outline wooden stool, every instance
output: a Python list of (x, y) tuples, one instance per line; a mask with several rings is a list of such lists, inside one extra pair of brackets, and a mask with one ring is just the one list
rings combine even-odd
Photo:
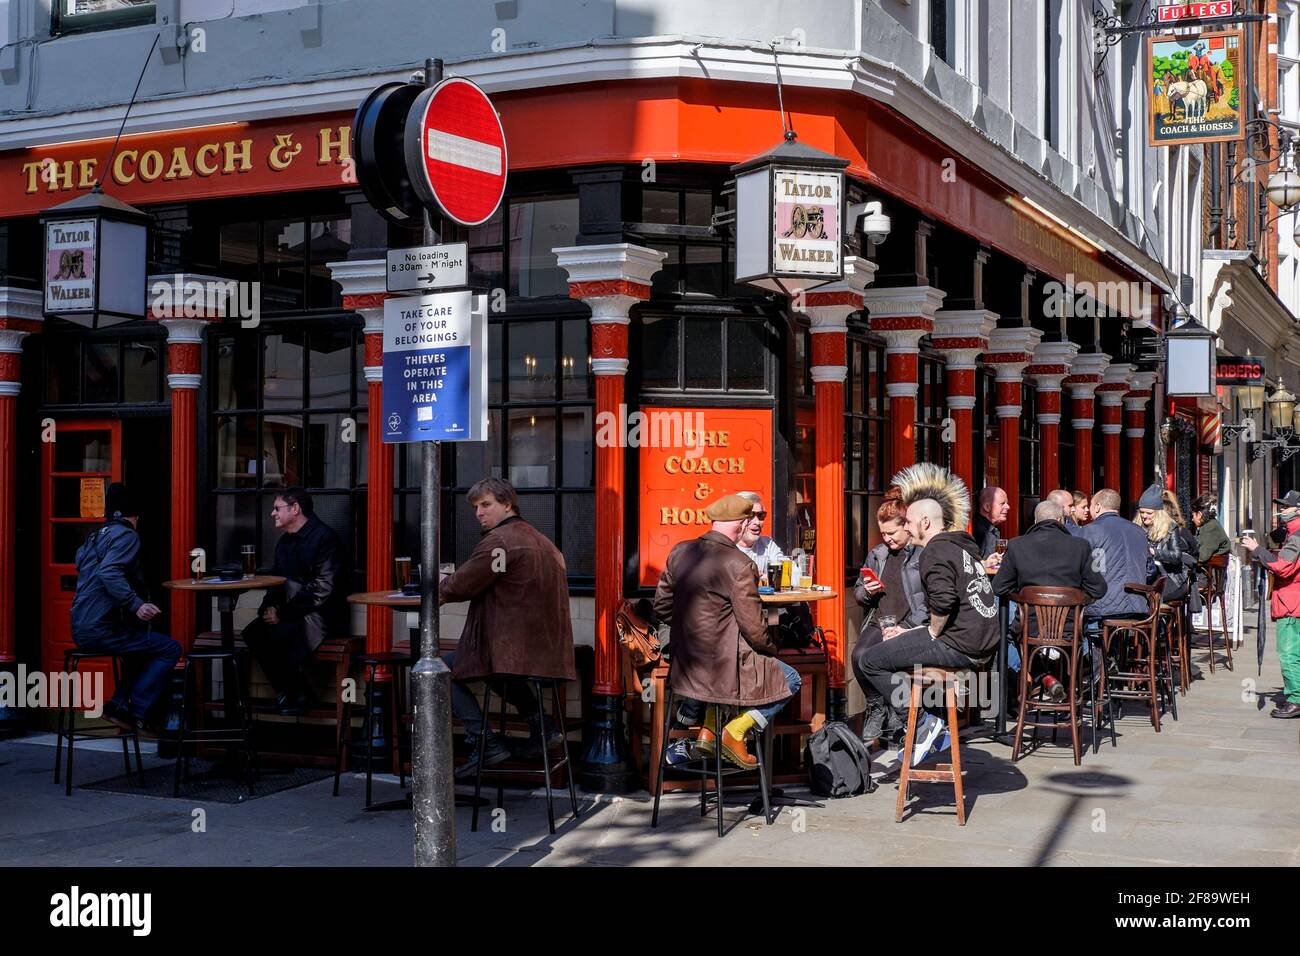
[(1148, 601), (1148, 616), (1136, 619), (1110, 618), (1102, 620), (1104, 653), (1107, 661), (1115, 664), (1114, 671), (1107, 664), (1105, 697), (1113, 736), (1115, 715), (1110, 710), (1111, 700), (1141, 700), (1149, 704), (1151, 721), (1156, 733), (1160, 732), (1162, 685), (1168, 684), (1169, 700), (1173, 702), (1172, 676), (1167, 667), (1160, 668), (1158, 627), (1166, 578), (1162, 575), (1152, 585), (1126, 584), (1125, 591), (1144, 595)]
[(1172, 600), (1161, 603), (1161, 616), (1165, 622), (1166, 648), (1169, 667), (1172, 673), (1176, 668), (1180, 693), (1186, 697), (1190, 682), (1190, 664), (1189, 643), (1185, 616), (1186, 608), (1184, 600)]
[[(910, 673), (911, 691), (906, 736), (899, 782), (899, 794), (896, 807), (896, 823), (901, 822), (909, 793), (909, 786), (912, 781), (952, 783), (955, 794), (958, 824), (964, 827), (966, 820), (958, 731), (958, 719), (955, 688), (959, 679), (959, 672), (939, 667), (924, 667)], [(952, 743), (951, 752), (953, 762), (937, 764), (935, 768), (924, 770), (911, 768), (918, 712), (921, 708), (923, 685), (941, 683), (944, 689), (949, 731)]]
[(1217, 597), (1219, 603), (1223, 628), (1224, 645), (1227, 652), (1227, 669), (1233, 670), (1232, 642), (1226, 612), (1226, 576), (1228, 561), (1227, 555), (1214, 555), (1200, 566), (1206, 573), (1206, 582), (1201, 591), (1207, 615), (1207, 628), (1209, 639), (1209, 666), (1211, 675), (1215, 670), (1215, 631), (1213, 617), (1213, 605)]

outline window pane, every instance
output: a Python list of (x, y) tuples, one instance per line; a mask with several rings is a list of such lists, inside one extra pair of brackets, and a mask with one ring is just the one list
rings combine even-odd
[(688, 245), (685, 250), (685, 292), (714, 296), (721, 295), (724, 287), (723, 278), (722, 246)]
[(304, 332), (296, 331), (280, 334), (266, 335), (264, 341), (263, 406), (267, 408), (303, 408), (303, 352)]
[(308, 406), (313, 407), (349, 407), (353, 404), (351, 390), (354, 332), (349, 329), (312, 331), (310, 338), (310, 392)]
[(469, 227), (468, 243), (473, 250), (484, 246), (500, 246), (502, 241), (503, 210), (499, 207), (492, 217), (486, 222), (476, 226)]
[(508, 394), (510, 401), (529, 400), (553, 400), (556, 394), (555, 322), (551, 321), (511, 323), (507, 332), (509, 343), (509, 373)]
[(556, 517), (555, 496), (551, 494), (519, 495), (520, 515), (536, 527), (538, 531), (553, 541), (556, 541)]
[(217, 351), (217, 380), (214, 400), (217, 409), (257, 407), (257, 350), (261, 343), (258, 335), (254, 332), (245, 332), (213, 340)]
[(656, 294), (678, 294), (680, 290), (681, 268), (681, 257), (680, 248), (677, 244), (670, 245), (647, 243), (647, 247), (666, 253), (660, 268), (653, 276), (651, 282), (651, 288), (652, 296)]
[[(240, 562), (240, 547), (247, 544), (258, 545), (257, 562), (259, 566), (269, 567), (273, 560), (273, 549), (269, 550), (257, 540), (256, 513), (260, 503), (259, 496), (220, 494), (215, 497), (215, 539), (207, 556), (207, 564), (209, 571), (217, 565)], [(270, 502), (266, 503), (266, 512), (269, 516)], [(272, 524), (268, 516), (266, 525)]]
[(504, 287), (503, 262), (503, 254), (499, 251), (482, 251), (470, 253), (469, 272), (469, 281), (472, 286), (489, 290), (489, 305), (491, 305), (491, 298), (496, 290)]
[(679, 388), (678, 365), (679, 352), (678, 341), (679, 320), (675, 317), (646, 315), (642, 319), (642, 349), (639, 357), (642, 364), (643, 388)]
[[(368, 483), (368, 458), (369, 454), (368, 443), (368, 413), (364, 409), (355, 414), (356, 426), (355, 438), (357, 453), (357, 468), (355, 482), (358, 487)], [(393, 455), (392, 451), (386, 452)]]
[(87, 403), (116, 403), (119, 399), (118, 342), (100, 343), (87, 343), (85, 347), (85, 381), (83, 401)]
[(310, 249), (309, 297), (308, 304), (310, 308), (336, 308), (341, 306), (341, 291), (331, 278), (327, 263), (346, 260), (350, 249), (351, 222), (348, 217), (313, 220), (311, 224)]
[(567, 486), (591, 487), (594, 483), (593, 409), (589, 407), (579, 408), (564, 408), (563, 413), (563, 470), (562, 485)]
[(458, 486), (467, 487), (483, 477), (501, 477), (502, 470), (500, 448), (501, 422), (501, 409), (490, 409), (488, 415), (488, 440), (483, 442), (472, 442), (464, 441), (454, 443), (456, 460), (455, 480)]
[(553, 487), (556, 481), (555, 464), (556, 429), (555, 408), (513, 409), (509, 411), (507, 459), (509, 463), (508, 480), (518, 488), (535, 487)]
[(854, 411), (860, 413), (866, 412), (865, 395), (866, 380), (863, 362), (865, 347), (863, 343), (850, 341), (849, 345), (851, 368), (849, 377), (851, 390), (850, 399), (850, 408)]
[(256, 281), (258, 277), (258, 260), (259, 222), (244, 222), (224, 225), (220, 227), (218, 257), (219, 273), (224, 278), (230, 278), (242, 281)]
[(160, 398), (160, 368), (164, 360), (164, 351), (166, 346), (163, 340), (154, 339), (145, 341), (129, 341), (125, 343), (124, 391), (123, 401), (128, 402), (158, 402)]
[(590, 334), (590, 323), (584, 319), (564, 320), (562, 329), (561, 386), (561, 399), (590, 398), (594, 397), (594, 377), (591, 371)]
[(488, 332), (489, 357), (488, 366), (488, 403), (500, 403), (503, 399), (502, 364), (501, 360), (502, 348), (502, 341), (504, 325), (500, 322), (490, 322)]
[(256, 486), (256, 420), (254, 414), (218, 416), (216, 424), (217, 458), (217, 486), (222, 487), (242, 487), (251, 488)]
[(679, 206), (680, 194), (677, 190), (653, 189), (643, 189), (642, 194), (642, 221), (648, 223), (677, 224), (681, 221)]
[(764, 341), (766, 331), (765, 322), (728, 319), (726, 323), (728, 336), (727, 363), (728, 370), (727, 389), (738, 389), (761, 390), (765, 388), (765, 357), (767, 353)]
[(557, 247), (575, 245), (578, 221), (578, 201), (576, 196), (560, 198), (512, 202), (509, 207), (510, 221), (509, 294), (524, 297), (567, 295), (567, 273), (558, 267), (556, 258), (551, 250)]
[(269, 220), (264, 223), (264, 262), (261, 283), (261, 301), (263, 311), (280, 311), (300, 309), (303, 303), (304, 276), (306, 265), (306, 233), (307, 223), (303, 220)]
[(713, 206), (712, 192), (708, 191), (687, 191), (685, 195), (685, 222), (689, 225), (709, 226), (712, 222)]
[(51, 404), (75, 404), (81, 401), (81, 345), (79, 341), (65, 336), (47, 338), (45, 342), (47, 379), (46, 384), (46, 400)]
[(722, 361), (721, 346), (722, 324), (718, 319), (687, 317), (684, 328), (685, 338), (683, 351), (685, 355), (685, 388), (718, 389), (722, 387)]
[[(344, 420), (350, 417), (344, 413), (330, 415), (312, 414), (308, 421), (308, 458), (306, 474), (306, 486), (316, 488), (353, 488), (351, 459), (355, 441), (344, 441)], [(348, 429), (352, 438), (356, 439), (356, 430), (354, 426)]]
[(276, 414), (265, 416), (263, 420), (263, 442), (262, 447), (264, 487), (288, 487), (305, 484), (303, 465), (303, 419), (301, 415)]
[(564, 556), (569, 575), (594, 576), (595, 532), (594, 511), (594, 495), (578, 494), (565, 494), (562, 498), (561, 540), (558, 545)]
[(110, 431), (75, 430), (63, 432), (54, 444), (55, 471), (66, 472), (109, 472), (112, 467), (112, 439)]

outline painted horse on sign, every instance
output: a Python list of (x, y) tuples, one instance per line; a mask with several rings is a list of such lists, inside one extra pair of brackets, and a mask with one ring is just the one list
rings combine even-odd
[(1179, 81), (1168, 85), (1167, 94), (1171, 110), (1175, 112), (1179, 103), (1183, 105), (1185, 122), (1205, 122), (1209, 97), (1209, 90), (1205, 81), (1198, 79), (1189, 81)]

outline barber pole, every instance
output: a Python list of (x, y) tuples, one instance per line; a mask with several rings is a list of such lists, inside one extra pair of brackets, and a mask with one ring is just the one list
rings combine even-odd
[(1200, 444), (1206, 448), (1212, 448), (1216, 454), (1222, 451), (1221, 433), (1222, 419), (1222, 412), (1220, 408), (1215, 413), (1204, 415), (1201, 419), (1199, 429), (1199, 436)]

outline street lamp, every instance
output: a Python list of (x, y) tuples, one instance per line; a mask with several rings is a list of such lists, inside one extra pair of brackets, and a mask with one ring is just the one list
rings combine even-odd
[(148, 214), (106, 194), (97, 185), (88, 193), (44, 211), (40, 218), (45, 236), (44, 279), (44, 315), (60, 317), (94, 330), (145, 317)]
[(1166, 336), (1166, 395), (1171, 396), (1213, 396), (1215, 392), (1216, 366), (1215, 333), (1193, 318), (1189, 318), (1180, 325), (1170, 329)]
[(1288, 161), (1288, 166), (1269, 175), (1265, 190), (1268, 198), (1275, 206), (1284, 211), (1288, 210), (1300, 203), (1300, 175)]
[(1281, 385), (1264, 403), (1268, 409), (1269, 421), (1272, 428), (1272, 435), (1257, 442), (1252, 453), (1252, 460), (1258, 460), (1274, 449), (1279, 451), (1283, 462), (1300, 452), (1300, 438), (1297, 438), (1297, 432), (1300, 428), (1300, 415), (1297, 415), (1297, 397)]
[(1296, 405), (1296, 396), (1284, 387), (1280, 387), (1266, 401), (1269, 413), (1269, 420), (1274, 432), (1287, 431), (1293, 429), (1294, 416)]

